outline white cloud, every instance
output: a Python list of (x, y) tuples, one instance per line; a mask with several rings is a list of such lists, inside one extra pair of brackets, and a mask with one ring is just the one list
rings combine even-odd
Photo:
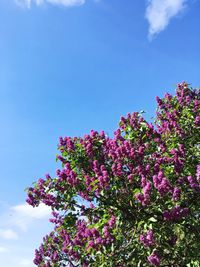
[(33, 260), (27, 259), (21, 259), (18, 264), (18, 266), (23, 267), (32, 267), (36, 265), (33, 264)]
[(0, 229), (0, 237), (6, 239), (18, 239), (18, 236), (16, 232), (11, 229)]
[(16, 267), (34, 267), (33, 261), (35, 248), (38, 248), (42, 241), (42, 237), (51, 231), (53, 227), (53, 224), (49, 222), (48, 218), (51, 217), (51, 207), (41, 204), (37, 207), (34, 208), (25, 203), (20, 204), (11, 206), (7, 203), (0, 203), (1, 207), (0, 212), (0, 266), (7, 267), (13, 266)]
[(46, 2), (53, 4), (59, 5), (70, 6), (74, 6), (81, 5), (85, 3), (85, 0), (46, 0)]
[(149, 23), (149, 37), (151, 38), (156, 34), (157, 34), (165, 29), (168, 25), (171, 19), (178, 14), (185, 8), (187, 0), (148, 0), (148, 3), (145, 16)]
[(85, 2), (85, 0), (15, 0), (15, 1), (19, 6), (24, 7), (30, 8), (33, 3), (39, 6), (46, 3), (48, 4), (57, 5), (68, 7), (77, 6), (83, 5)]
[(3, 253), (8, 252), (8, 249), (4, 247), (0, 246), (0, 253)]
[(51, 214), (51, 208), (42, 203), (37, 207), (33, 208), (33, 207), (25, 203), (26, 204), (23, 204), (12, 207), (12, 211), (13, 210), (19, 214), (21, 215), (25, 215), (29, 217), (37, 219), (41, 219)]
[(30, 8), (31, 6), (31, 0), (14, 0), (17, 5), (21, 7), (25, 7)]
[(26, 204), (23, 204), (11, 207), (12, 217), (10, 220), (11, 220), (12, 224), (14, 224), (21, 228), (23, 231), (27, 231), (27, 229), (30, 223), (37, 219), (42, 219), (47, 217), (51, 215), (51, 208), (42, 203), (37, 207), (33, 208), (33, 207), (25, 203)]

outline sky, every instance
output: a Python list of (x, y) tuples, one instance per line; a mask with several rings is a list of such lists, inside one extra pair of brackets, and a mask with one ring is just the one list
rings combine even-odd
[(92, 130), (104, 130), (110, 137), (117, 127), (120, 116), (135, 111), (145, 110), (147, 119), (154, 117), (156, 107), (155, 96), (163, 96), (165, 92), (174, 93), (177, 82), (187, 81), (194, 87), (200, 87), (200, 36), (199, 32), (200, 18), (200, 0), (74, 0), (0, 0), (0, 120), (1, 124), (0, 141), (0, 258), (1, 267), (33, 267), (34, 249), (38, 247), (44, 235), (51, 231), (53, 226), (48, 221), (50, 214), (50, 209), (43, 205), (35, 209), (25, 204), (26, 194), (24, 190), (39, 178), (49, 172), (53, 177), (60, 166), (55, 161), (59, 136), (82, 136)]

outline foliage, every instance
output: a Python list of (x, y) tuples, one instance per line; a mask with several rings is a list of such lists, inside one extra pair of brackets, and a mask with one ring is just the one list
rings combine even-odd
[(39, 267), (76, 266), (113, 267), (140, 266), (200, 266), (200, 166), (200, 90), (191, 89), (188, 84), (184, 82), (176, 87), (176, 96), (166, 94), (163, 99), (157, 98), (158, 107), (154, 124), (146, 122), (141, 114), (136, 112), (121, 118), (118, 129), (114, 132), (114, 137), (110, 138), (103, 132), (91, 131), (90, 135), (86, 135), (82, 138), (72, 137), (60, 138), (58, 149), (62, 153), (56, 157), (62, 162), (62, 168), (57, 171), (57, 177), (53, 178), (46, 174), (46, 179), (41, 179), (27, 190), (28, 194), (27, 202), (34, 207), (42, 202), (52, 207), (52, 216), (51, 221), (54, 225), (54, 230), (44, 238), (40, 248), (36, 250), (34, 262)]

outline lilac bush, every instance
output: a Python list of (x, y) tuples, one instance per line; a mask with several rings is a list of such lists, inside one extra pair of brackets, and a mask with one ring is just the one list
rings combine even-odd
[(158, 105), (155, 123), (148, 123), (138, 111), (121, 118), (118, 127), (112, 139), (103, 132), (92, 131), (83, 137), (61, 137), (58, 146), (60, 153), (57, 158), (62, 164), (62, 168), (57, 170), (56, 177), (52, 177), (48, 174), (27, 190), (28, 195), (27, 202), (35, 208), (42, 202), (52, 208), (52, 216), (50, 220), (54, 226), (53, 231), (43, 238), (42, 244), (35, 252), (34, 264), (40, 267), (83, 266), (105, 267), (148, 266), (200, 266), (200, 139), (200, 90), (190, 88), (188, 84), (184, 82), (177, 85), (175, 97), (166, 93), (163, 99), (156, 97)]

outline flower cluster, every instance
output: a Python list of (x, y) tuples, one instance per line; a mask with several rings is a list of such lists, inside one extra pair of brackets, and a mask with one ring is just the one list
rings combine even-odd
[(155, 250), (148, 258), (148, 262), (152, 265), (155, 266), (160, 266), (160, 259), (157, 253), (156, 252)]
[(52, 233), (45, 237), (40, 247), (36, 252), (34, 262), (38, 267), (63, 266), (111, 266), (157, 266), (163, 265), (170, 266), (177, 264), (182, 267), (198, 260), (195, 255), (199, 253), (200, 193), (200, 91), (190, 88), (186, 82), (177, 85), (176, 95), (165, 94), (164, 98), (157, 98), (158, 105), (155, 123), (148, 123), (138, 111), (120, 118), (119, 127), (114, 133), (113, 139), (102, 132), (93, 131), (83, 137), (60, 137), (58, 148), (61, 153), (57, 158), (63, 166), (58, 169), (54, 178), (47, 174), (44, 180), (40, 178), (34, 186), (29, 188), (27, 202), (34, 207), (42, 202), (52, 207), (53, 216), (50, 220), (54, 226)]
[(179, 206), (175, 206), (174, 208), (169, 211), (167, 210), (166, 209), (163, 213), (164, 220), (165, 219), (169, 221), (173, 221), (178, 220), (182, 218), (187, 216), (189, 212), (189, 208), (185, 207), (187, 208), (182, 208)]
[(154, 243), (153, 231), (152, 230), (148, 230), (147, 234), (145, 235), (141, 235), (140, 238), (141, 243), (146, 247), (149, 247), (153, 245)]

